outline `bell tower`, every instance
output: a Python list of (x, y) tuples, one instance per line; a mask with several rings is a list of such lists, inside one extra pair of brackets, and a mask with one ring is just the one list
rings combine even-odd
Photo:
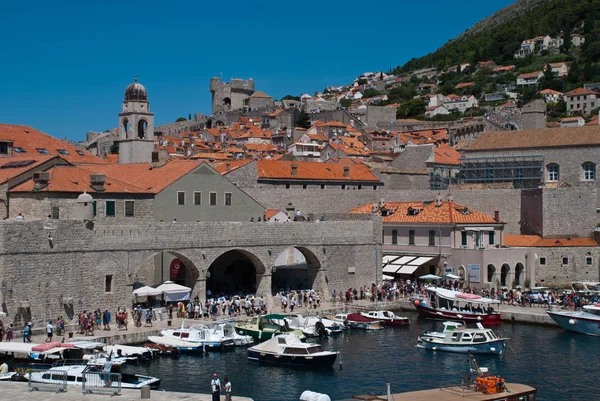
[(152, 153), (154, 149), (154, 114), (150, 112), (150, 105), (148, 101), (148, 96), (145, 87), (139, 83), (136, 75), (133, 83), (128, 86), (125, 90), (125, 97), (122, 106), (122, 111), (119, 115), (119, 163), (123, 164), (132, 163), (150, 163), (152, 159)]

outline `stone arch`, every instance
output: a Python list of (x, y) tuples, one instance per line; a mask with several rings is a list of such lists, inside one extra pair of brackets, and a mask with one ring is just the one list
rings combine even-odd
[(125, 137), (128, 138), (129, 136), (129, 129), (130, 131), (129, 121), (127, 118), (123, 118), (122, 122), (122, 126), (125, 134)]
[[(318, 281), (322, 266), (317, 256), (309, 248), (298, 246), (294, 247), (289, 247), (279, 254), (276, 259), (272, 268), (272, 293), (274, 294), (282, 290), (301, 290), (312, 289), (324, 291), (323, 284)], [(282, 256), (287, 257), (286, 263), (281, 263)], [(324, 276), (325, 284), (328, 279)]]
[(138, 121), (137, 128), (137, 133), (138, 139), (146, 139), (146, 135), (148, 128), (148, 122), (147, 120), (142, 118)]
[(210, 265), (206, 271), (206, 297), (209, 298), (214, 296), (229, 295), (246, 295), (251, 293), (255, 293), (259, 285), (260, 277), (267, 273), (267, 269), (259, 257), (247, 250), (237, 248), (228, 250), (217, 257)]
[(501, 125), (505, 128), (509, 130), (520, 130), (519, 125), (512, 121), (508, 121)]
[(524, 267), (523, 263), (519, 262), (515, 265), (515, 281), (517, 284), (521, 284), (523, 278), (522, 276), (524, 271)]
[(500, 282), (501, 286), (507, 286), (507, 280), (510, 273), (510, 265), (506, 264), (503, 264), (501, 268)]
[(228, 110), (232, 109), (231, 108), (231, 104), (232, 102), (230, 97), (224, 97), (223, 100), (223, 106)]
[(218, 119), (215, 123), (215, 127), (224, 127), (225, 125), (223, 121), (219, 120)]
[(487, 267), (487, 282), (493, 282), (495, 274), (496, 274), (496, 267), (492, 264), (488, 264)]

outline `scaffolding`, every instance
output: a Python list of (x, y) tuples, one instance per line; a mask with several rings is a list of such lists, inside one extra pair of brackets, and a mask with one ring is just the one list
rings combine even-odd
[(481, 184), (504, 183), (512, 183), (514, 188), (537, 188), (543, 182), (544, 164), (544, 159), (542, 155), (529, 155), (525, 156), (497, 156), (483, 157), (461, 158), (460, 170), (456, 177), (457, 183), (462, 184)]

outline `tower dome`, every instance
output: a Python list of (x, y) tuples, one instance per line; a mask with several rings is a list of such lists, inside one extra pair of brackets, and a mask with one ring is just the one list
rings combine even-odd
[(125, 101), (147, 101), (148, 99), (146, 88), (138, 82), (138, 78), (136, 77), (133, 83), (127, 86), (125, 90)]

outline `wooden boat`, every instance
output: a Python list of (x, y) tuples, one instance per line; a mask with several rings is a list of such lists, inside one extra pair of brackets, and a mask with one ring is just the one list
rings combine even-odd
[(430, 287), (427, 290), (429, 294), (429, 300), (418, 299), (413, 301), (413, 304), (418, 311), (420, 316), (430, 319), (459, 321), (469, 323), (497, 324), (501, 323), (501, 313), (494, 309), (492, 305), (498, 305), (499, 301), (481, 297), (473, 294), (468, 294), (456, 291)]
[(587, 305), (583, 307), (583, 311), (547, 311), (548, 315), (562, 328), (566, 330), (588, 335), (596, 336), (600, 336), (600, 304), (596, 304), (592, 305)]
[(284, 365), (321, 367), (332, 367), (337, 357), (338, 352), (324, 351), (321, 345), (313, 343), (303, 343), (300, 338), (292, 334), (282, 334), (275, 337), (262, 343), (248, 349), (248, 359), (263, 362)]
[(410, 321), (408, 317), (401, 317), (397, 316), (391, 311), (385, 311), (379, 310), (377, 311), (361, 312), (361, 315), (371, 318), (379, 320), (384, 326), (404, 326), (409, 325)]
[(235, 327), (236, 332), (241, 335), (249, 335), (256, 341), (265, 341), (281, 334), (294, 334), (301, 339), (305, 338), (302, 330), (290, 328), (288, 323), (285, 320), (288, 315), (284, 314), (271, 314), (267, 315), (261, 315), (253, 317), (250, 322), (242, 323), (237, 323)]
[(487, 329), (477, 322), (477, 328), (467, 328), (460, 323), (454, 322), (444, 322), (444, 328), (443, 332), (426, 332), (419, 336), (417, 347), (437, 351), (442, 351), (459, 353), (480, 354), (494, 354), (501, 355), (505, 347), (506, 338), (499, 338), (491, 329)]
[(364, 316), (359, 313), (351, 313), (347, 315), (347, 321), (350, 328), (354, 329), (373, 330), (382, 329), (383, 327), (380, 321), (376, 319)]

